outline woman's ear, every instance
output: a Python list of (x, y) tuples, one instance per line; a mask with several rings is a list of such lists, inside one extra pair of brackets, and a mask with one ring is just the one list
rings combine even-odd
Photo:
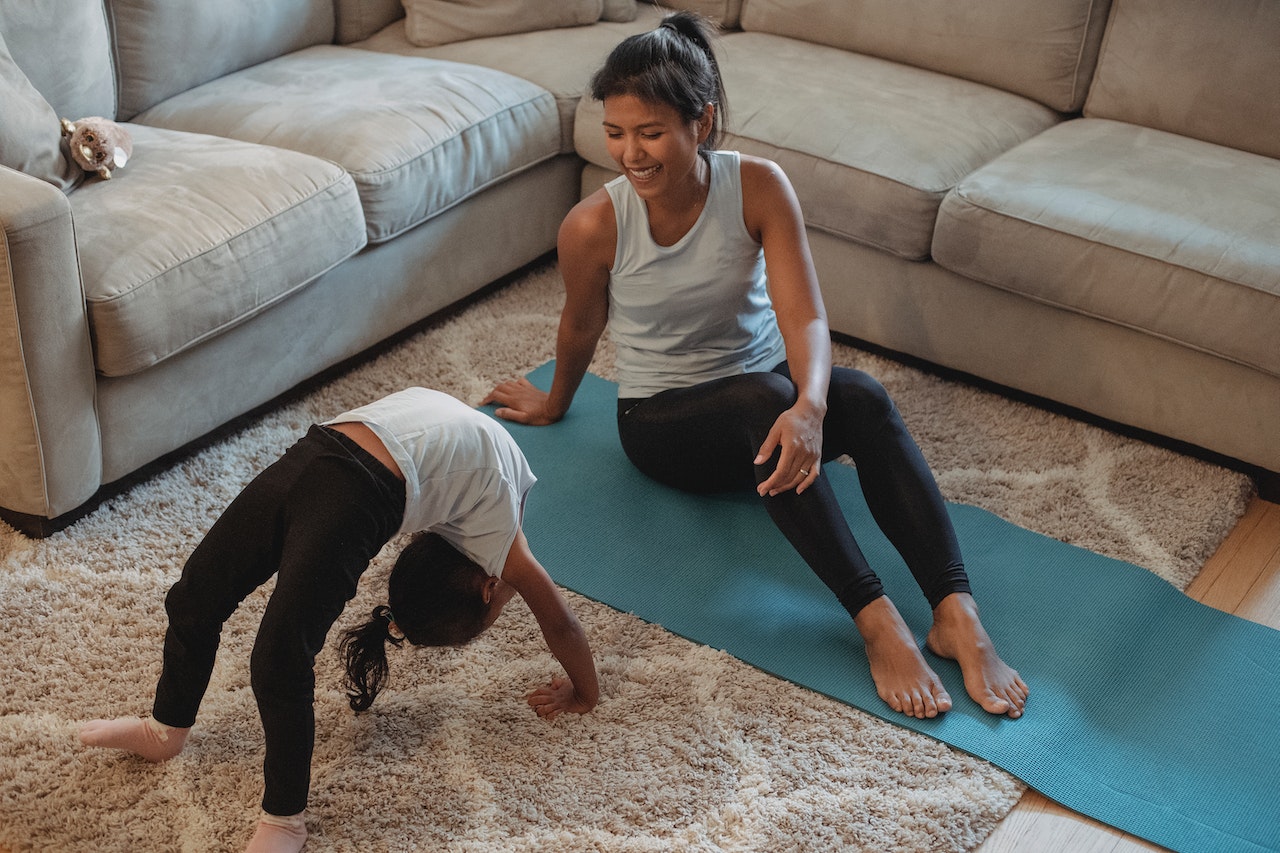
[(699, 144), (705, 142), (709, 137), (713, 127), (715, 111), (715, 105), (709, 102), (705, 107), (703, 112), (697, 123), (697, 139)]

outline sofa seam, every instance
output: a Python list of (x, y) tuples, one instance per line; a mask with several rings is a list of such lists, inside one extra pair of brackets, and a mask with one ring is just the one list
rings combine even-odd
[(1107, 49), (1112, 38), (1114, 30), (1112, 25), (1118, 13), (1119, 8), (1124, 0), (1112, 0), (1108, 13), (1108, 19), (1104, 25), (1103, 36), (1099, 44), (1098, 56), (1094, 64), (1094, 69), (1090, 79), (1090, 84), (1080, 108), (1081, 116), (1087, 116), (1086, 108), (1101, 73), (1105, 58), (1108, 54)]
[[(1081, 85), (1080, 72), (1083, 64), (1085, 51), (1088, 42), (1090, 29), (1099, 0), (1090, 0), (1073, 70), (1070, 103), (1074, 104)], [(1102, 40), (1100, 40), (1098, 58), (1100, 62), (1101, 54)], [(1080, 105), (1077, 109), (1082, 109), (1084, 102), (1082, 97)], [(1094, 62), (1094, 72), (1095, 74), (1098, 62)], [(1087, 98), (1087, 88), (1084, 94)]]

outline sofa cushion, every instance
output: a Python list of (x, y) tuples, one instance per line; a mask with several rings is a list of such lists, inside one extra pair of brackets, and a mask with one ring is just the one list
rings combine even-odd
[(1105, 120), (1078, 119), (1053, 128), (964, 179), (942, 205), (933, 251), (937, 263), (962, 275), (1070, 311), (1113, 322), (1280, 376), (1280, 240), (1280, 161), (1132, 125)]
[(207, 136), (128, 125), (134, 136), (134, 154), (127, 167), (109, 181), (92, 179), (70, 196), (98, 371), (107, 376), (134, 374), (252, 317), (359, 250), (366, 241), (357, 192), (349, 176), (334, 164), (295, 152)]
[(426, 47), (491, 36), (589, 24), (599, 19), (603, 10), (602, 0), (403, 0), (406, 13), (406, 37), (415, 45)]
[(603, 4), (600, 19), (605, 21), (616, 22), (628, 22), (634, 20), (638, 14), (638, 5), (637, 0), (603, 0)]
[(1250, 0), (1116, 0), (1095, 78), (1084, 108), (1085, 116), (1130, 122), (1273, 157), (1280, 157), (1280, 3)]
[(663, 8), (664, 13), (679, 10), (693, 11), (709, 18), (725, 29), (735, 29), (739, 26), (745, 0), (646, 0)]
[(170, 96), (232, 72), (308, 46), (329, 43), (333, 40), (335, 21), (332, 0), (219, 0), (215, 2), (174, 2), (170, 0), (107, 0), (115, 37), (120, 79), (120, 117), (127, 119)]
[[(726, 35), (718, 43), (729, 102), (727, 132), (722, 146), (773, 159), (786, 171), (798, 194), (808, 225), (911, 259), (928, 257), (938, 205), (960, 179), (988, 161), (1060, 120), (1054, 112), (1028, 99), (979, 84), (883, 60), (767, 34), (743, 32)], [(617, 170), (604, 145), (601, 104), (584, 98), (574, 129), (578, 150), (593, 163)]]
[(1085, 99), (1111, 0), (985, 0), (981, 2), (957, 2), (953, 0), (850, 0), (804, 4), (801, 11), (793, 0), (750, 0), (743, 9), (742, 27), (746, 30), (784, 35), (901, 62), (987, 84), (1030, 97), (1063, 113), (1078, 110)]
[(83, 171), (64, 154), (58, 116), (12, 59), (2, 34), (0, 34), (0, 114), (5, 118), (0, 124), (0, 165), (19, 171), (46, 181), (64, 191), (70, 190), (83, 176)]
[(352, 46), (364, 49), (396, 54), (428, 57), (483, 66), (521, 77), (547, 90), (555, 97), (561, 121), (561, 153), (574, 151), (573, 134), (574, 118), (578, 102), (586, 91), (591, 76), (615, 46), (627, 36), (655, 28), (660, 24), (663, 12), (645, 3), (630, 22), (600, 22), (590, 26), (555, 29), (475, 39), (428, 48), (417, 47), (407, 40), (404, 22), (397, 22), (368, 39)]
[(111, 41), (101, 0), (58, 0), (55, 13), (47, 3), (24, 0), (0, 0), (0, 34), (5, 38), (13, 60), (60, 118), (77, 119), (90, 116), (116, 117), (116, 83), (111, 50)]
[(405, 12), (402, 0), (333, 0), (336, 19), (335, 30), (335, 41), (339, 44), (348, 44), (368, 38), (394, 22), (404, 17)]
[(494, 183), (559, 154), (560, 125), (554, 97), (531, 82), (494, 70), (451, 62), (327, 45), (309, 48), (236, 73), (180, 94), (139, 115), (139, 123), (223, 136), (295, 150), (338, 163), (355, 179), (363, 205), (370, 242), (386, 241)]

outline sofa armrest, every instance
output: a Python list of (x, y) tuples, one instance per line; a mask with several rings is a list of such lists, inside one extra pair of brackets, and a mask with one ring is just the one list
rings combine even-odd
[(48, 183), (0, 166), (0, 509), (49, 519), (78, 507), (94, 494), (101, 484), (101, 445), (95, 407), (96, 382), (85, 299), (79, 273), (71, 210), (66, 195)]

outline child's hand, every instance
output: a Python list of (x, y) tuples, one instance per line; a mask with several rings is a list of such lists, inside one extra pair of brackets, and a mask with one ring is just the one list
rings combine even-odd
[(563, 712), (583, 714), (589, 712), (595, 704), (584, 701), (579, 697), (571, 681), (564, 677), (556, 677), (548, 684), (533, 690), (525, 696), (528, 703), (540, 717), (551, 720)]

